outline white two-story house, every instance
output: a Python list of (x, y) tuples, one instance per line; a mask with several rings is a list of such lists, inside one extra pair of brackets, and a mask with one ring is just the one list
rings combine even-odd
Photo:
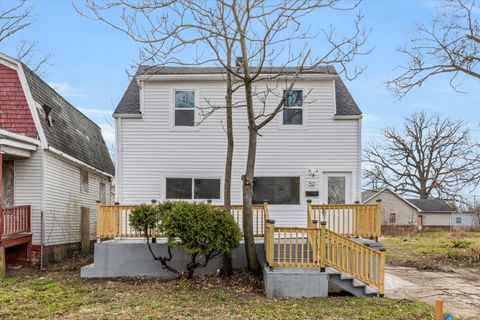
[[(116, 161), (117, 184), (116, 199), (119, 203), (136, 204), (156, 200), (183, 199), (194, 201), (212, 200), (214, 204), (223, 204), (223, 179), (226, 153), (225, 110), (225, 70), (217, 67), (152, 67), (142, 66), (137, 71), (115, 111), (117, 156)], [(311, 199), (313, 203), (352, 203), (360, 200), (361, 158), (361, 112), (345, 85), (333, 67), (319, 67), (305, 73), (296, 83), (288, 99), (286, 108), (261, 130), (258, 140), (255, 174), (254, 201), (260, 203), (265, 199), (269, 201), (271, 215), (280, 225), (305, 226), (306, 201)], [(239, 106), (234, 109), (234, 133), (235, 145), (232, 182), (232, 204), (242, 204), (242, 184), (241, 177), (245, 170), (248, 139), (247, 114), (241, 103), (243, 93), (240, 89), (234, 97)], [(284, 68), (280, 69), (270, 68), (266, 76), (281, 74), (278, 81), (266, 80), (257, 84), (258, 111), (264, 107), (259, 98), (265, 84), (272, 90), (266, 101), (266, 111), (274, 109), (287, 86), (285, 79), (294, 69)], [(205, 119), (203, 113), (213, 106), (220, 106), (213, 114)]]

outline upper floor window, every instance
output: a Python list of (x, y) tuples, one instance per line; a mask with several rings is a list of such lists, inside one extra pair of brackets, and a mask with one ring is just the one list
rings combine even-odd
[(175, 103), (174, 107), (175, 111), (175, 126), (194, 126), (195, 116), (195, 91), (191, 90), (176, 90), (174, 95), (175, 97)]
[[(291, 90), (288, 94), (285, 103), (283, 111), (283, 125), (303, 125), (303, 90)], [(284, 90), (284, 95), (286, 94), (286, 90)]]
[(80, 191), (83, 193), (88, 193), (89, 191), (89, 175), (88, 171), (80, 169), (80, 179), (81, 184)]

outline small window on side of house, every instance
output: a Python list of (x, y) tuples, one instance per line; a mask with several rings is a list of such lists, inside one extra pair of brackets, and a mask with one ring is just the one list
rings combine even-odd
[(195, 91), (191, 90), (175, 90), (174, 95), (174, 111), (175, 113), (174, 118), (175, 126), (194, 126), (195, 120)]
[(106, 184), (104, 182), (100, 182), (99, 187), (99, 199), (102, 204), (106, 204)]
[(462, 217), (456, 217), (456, 224), (461, 224), (462, 223), (461, 218)]
[[(286, 98), (284, 107), (283, 112), (283, 125), (303, 125), (303, 90), (291, 90), (288, 94), (287, 98)], [(284, 90), (284, 95), (286, 94), (286, 90)]]
[(389, 224), (396, 224), (396, 219), (397, 221), (396, 216), (397, 218), (396, 212), (390, 212), (389, 215)]
[(89, 191), (89, 175), (88, 171), (81, 169), (80, 172), (80, 184), (81, 182), (80, 191), (83, 193), (88, 193)]

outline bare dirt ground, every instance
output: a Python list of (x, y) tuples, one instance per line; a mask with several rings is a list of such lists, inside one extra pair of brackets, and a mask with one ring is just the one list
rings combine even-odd
[(392, 298), (398, 298), (418, 300), (433, 304), (435, 300), (444, 300), (444, 310), (453, 314), (469, 320), (480, 319), (480, 272), (478, 268), (458, 268), (451, 270), (436, 271), (428, 270), (421, 270), (409, 267), (391, 266), (386, 267), (385, 282), (385, 296)]

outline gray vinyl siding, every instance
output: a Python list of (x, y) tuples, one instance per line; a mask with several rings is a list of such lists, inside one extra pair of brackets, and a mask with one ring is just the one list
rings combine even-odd
[(88, 207), (90, 210), (90, 235), (93, 240), (95, 236), (96, 201), (99, 200), (99, 188), (100, 182), (106, 183), (107, 193), (107, 204), (110, 200), (109, 197), (110, 191), (107, 177), (89, 170), (89, 189), (87, 194), (80, 191), (80, 166), (69, 161), (65, 160), (46, 150), (45, 155), (45, 215), (46, 245), (50, 245), (76, 242), (80, 241), (81, 218), (80, 207)]
[[(117, 135), (117, 200), (123, 203), (137, 203), (148, 202), (152, 199), (165, 200), (165, 177), (219, 177), (223, 186), (226, 145), (226, 135), (222, 127), (225, 123), (225, 109), (220, 109), (196, 128), (189, 130), (180, 130), (172, 127), (173, 117), (173, 89), (195, 89), (200, 106), (204, 108), (208, 106), (206, 99), (214, 106), (224, 106), (225, 88), (223, 82), (215, 81), (198, 82), (147, 82), (144, 87), (143, 115), (142, 119), (117, 119), (116, 125)], [(258, 141), (256, 163), (256, 176), (300, 176), (300, 205), (271, 205), (270, 210), (273, 218), (280, 224), (296, 225), (301, 226), (306, 224), (306, 207), (305, 186), (308, 180), (315, 180), (320, 197), (313, 198), (314, 203), (326, 203), (325, 174), (329, 172), (349, 173), (349, 185), (350, 195), (346, 201), (352, 203), (360, 198), (360, 120), (334, 120), (335, 107), (333, 81), (300, 81), (296, 87), (310, 93), (304, 103), (304, 125), (295, 129), (283, 127), (281, 113), (268, 125), (262, 129)], [(232, 185), (232, 203), (242, 203), (241, 177), (245, 169), (248, 141), (246, 112), (242, 107), (234, 110), (234, 124), (235, 146)], [(278, 102), (279, 97), (272, 97), (267, 104), (267, 110), (272, 110)], [(312, 179), (305, 174), (310, 169), (318, 170), (319, 174)], [(239, 91), (235, 100), (239, 101), (243, 93)], [(223, 203), (221, 199), (215, 203)]]
[[(417, 221), (418, 211), (413, 207), (393, 193), (387, 189), (370, 199), (366, 204), (375, 204), (377, 200), (381, 200), (382, 212), (382, 225), (388, 225), (409, 226), (416, 225)], [(396, 213), (396, 222), (393, 224), (389, 222), (389, 217), (391, 212)]]
[(43, 150), (38, 150), (33, 152), (31, 157), (27, 159), (19, 159), (14, 161), (14, 205), (31, 205), (31, 227), (33, 235), (32, 240), (33, 244), (36, 245), (40, 244), (40, 217), (42, 209), (42, 160)]

